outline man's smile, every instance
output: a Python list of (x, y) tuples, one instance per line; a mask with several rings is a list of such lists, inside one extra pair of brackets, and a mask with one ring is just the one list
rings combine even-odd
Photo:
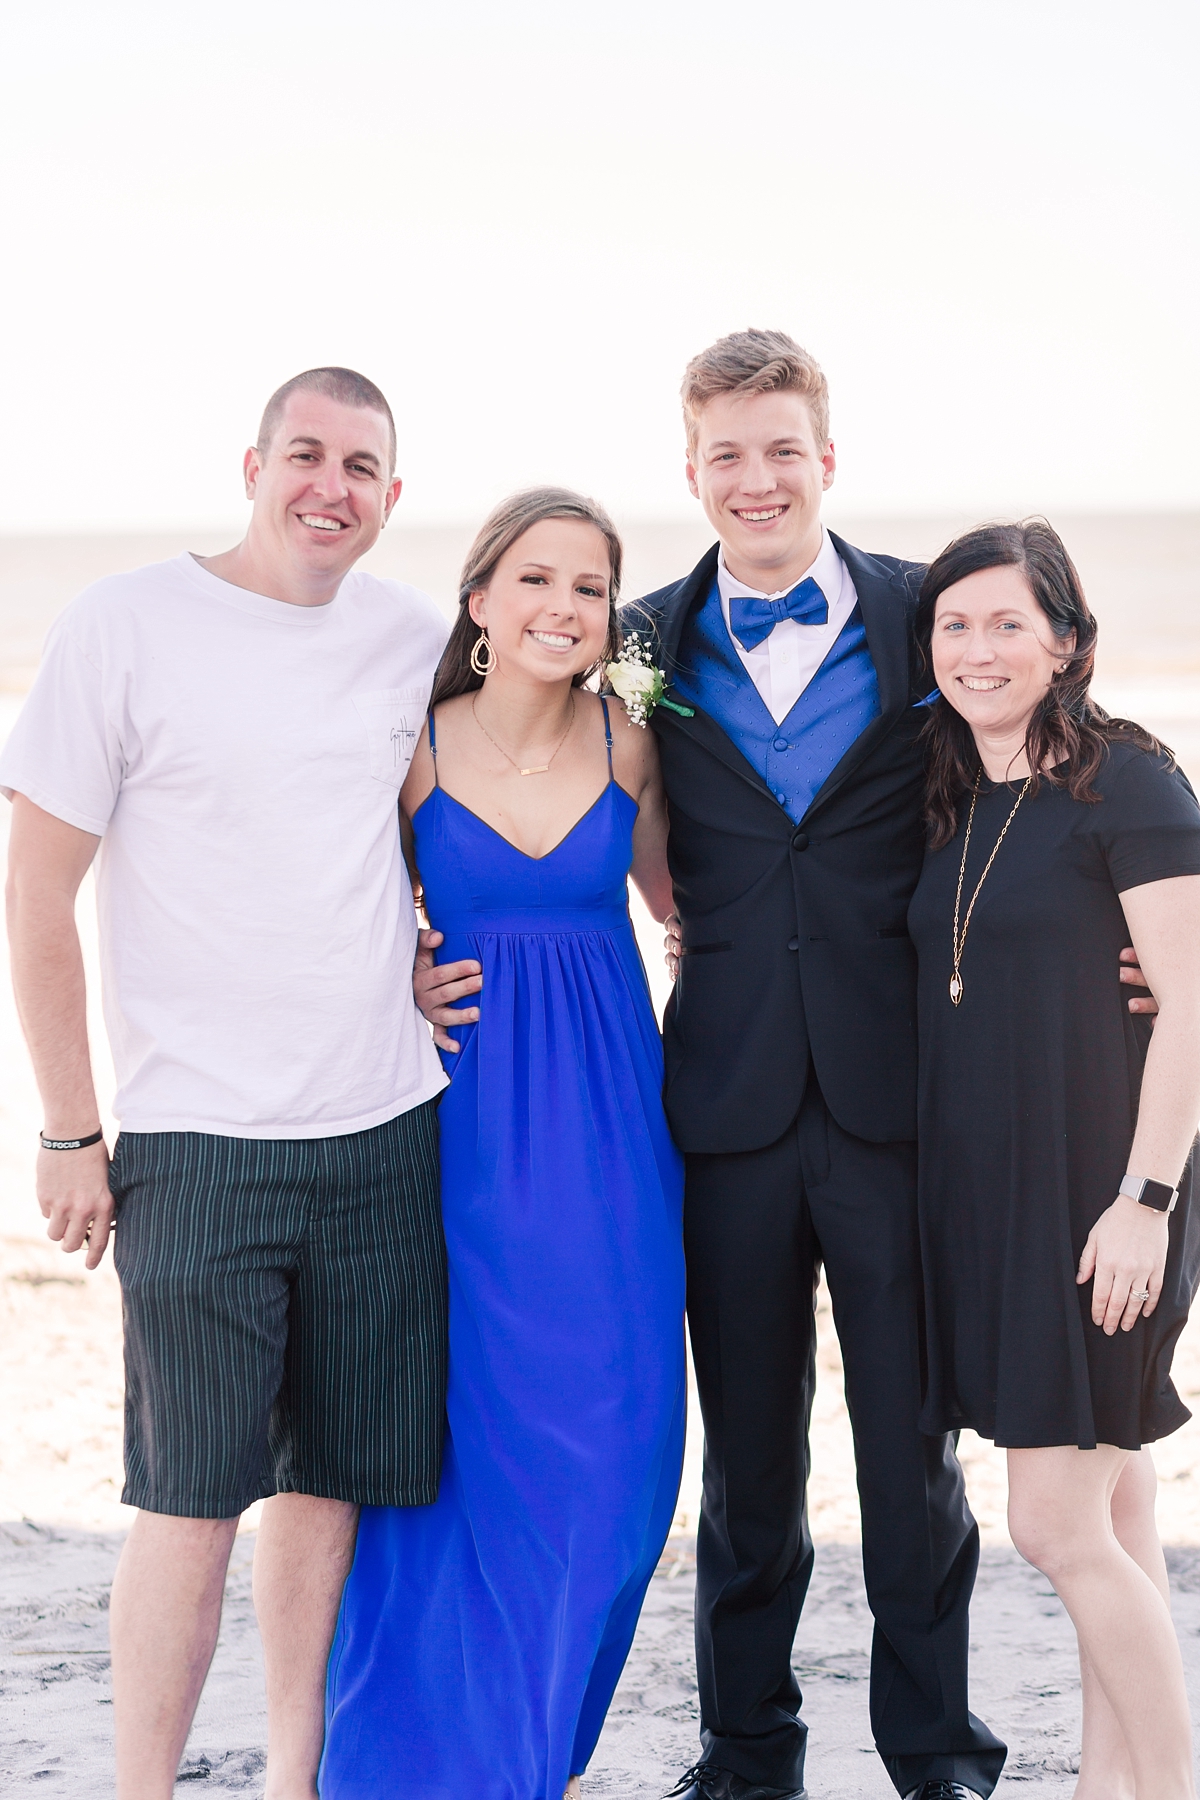
[(769, 523), (781, 517), (789, 509), (785, 503), (770, 508), (748, 509), (731, 509), (739, 520), (746, 523)]
[(348, 528), (347, 522), (328, 515), (306, 513), (298, 515), (301, 523), (311, 528), (326, 531), (332, 534)]

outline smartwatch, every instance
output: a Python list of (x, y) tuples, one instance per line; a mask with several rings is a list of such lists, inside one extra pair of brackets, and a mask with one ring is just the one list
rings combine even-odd
[(1146, 1178), (1138, 1178), (1128, 1174), (1120, 1182), (1119, 1192), (1140, 1204), (1161, 1213), (1170, 1214), (1178, 1202), (1178, 1189), (1161, 1182)]

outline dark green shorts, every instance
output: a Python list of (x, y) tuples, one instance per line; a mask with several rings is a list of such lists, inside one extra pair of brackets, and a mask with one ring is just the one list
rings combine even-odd
[(157, 1513), (203, 1518), (233, 1518), (259, 1497), (292, 1491), (372, 1505), (421, 1505), (436, 1499), (444, 1425), (447, 1329), (445, 1255), (439, 1204), (436, 1102), (430, 1101), (377, 1128), (343, 1136), (302, 1140), (252, 1140), (185, 1132), (119, 1134), (110, 1176), (117, 1209), (115, 1260), (122, 1287), (125, 1337), (125, 1503)]

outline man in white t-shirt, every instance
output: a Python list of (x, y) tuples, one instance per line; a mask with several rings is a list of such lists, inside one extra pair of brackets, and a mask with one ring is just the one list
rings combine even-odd
[[(360, 1504), (429, 1504), (437, 1494), (445, 1376), (445, 1270), (438, 1201), (435, 1100), (445, 1078), (411, 995), (416, 921), (398, 833), (397, 803), (447, 630), (431, 600), (409, 587), (353, 571), (397, 501), (394, 421), (381, 391), (351, 370), (321, 368), (294, 378), (271, 399), (244, 471), (253, 517), (239, 546), (208, 560), (188, 555), (94, 584), (55, 623), (33, 691), (0, 761), (0, 787), (13, 801), (8, 913), (16, 994), (45, 1109), (37, 1191), (51, 1237), (97, 1266), (113, 1225), (126, 1324), (126, 1502), (139, 1508), (113, 1586), (111, 1622), (119, 1800), (167, 1800), (216, 1640), (226, 1564), (240, 1513), (266, 1496), (254, 1581), (269, 1689), (268, 1800), (314, 1800), (325, 1667)], [(111, 1165), (98, 1127), (73, 900), (95, 859), (106, 1015), (117, 1070), (119, 1134)]]

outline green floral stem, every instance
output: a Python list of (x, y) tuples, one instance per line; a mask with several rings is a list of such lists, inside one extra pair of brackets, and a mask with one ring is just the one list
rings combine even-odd
[(663, 696), (657, 703), (682, 717), (695, 717), (695, 708), (679, 704)]

